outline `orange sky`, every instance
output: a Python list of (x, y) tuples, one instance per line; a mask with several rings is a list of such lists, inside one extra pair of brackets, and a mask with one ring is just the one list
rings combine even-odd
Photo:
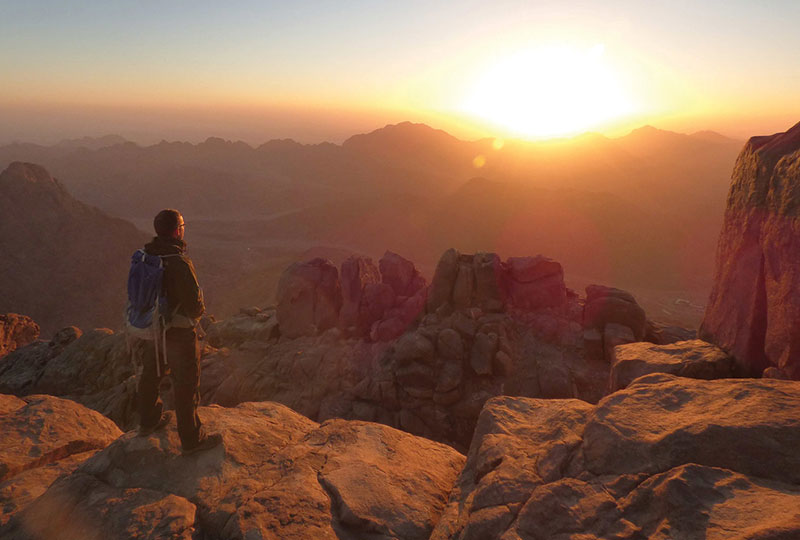
[(257, 143), (276, 137), (290, 137), (305, 142), (340, 141), (350, 135), (405, 120), (425, 122), (464, 138), (487, 136), (543, 138), (595, 131), (615, 136), (643, 124), (687, 132), (710, 128), (738, 138), (783, 130), (800, 120), (800, 34), (796, 30), (800, 3), (787, 0), (756, 2), (711, 0), (701, 3), (676, 0), (665, 5), (619, 0), (603, 2), (443, 2), (414, 0), (397, 4), (366, 2), (237, 2), (233, 7), (216, 2), (124, 3), (89, 1), (64, 3), (9, 0), (0, 8), (0, 73), (0, 143), (20, 139), (46, 142), (68, 137), (117, 133), (142, 143), (168, 139), (201, 140), (211, 135)]

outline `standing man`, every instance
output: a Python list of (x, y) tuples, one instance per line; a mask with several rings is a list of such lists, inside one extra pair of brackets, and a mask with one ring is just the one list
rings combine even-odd
[[(200, 352), (195, 328), (205, 309), (202, 295), (191, 260), (185, 253), (186, 245), (184, 240), (185, 223), (180, 213), (173, 209), (165, 209), (158, 213), (154, 220), (156, 236), (144, 248), (147, 255), (160, 255), (164, 265), (163, 278), (163, 291), (167, 301), (165, 342), (166, 362), (170, 370), (174, 392), (178, 431), (184, 455), (214, 447), (223, 440), (220, 434), (205, 434), (197, 413), (199, 398)], [(158, 360), (152, 346), (140, 347), (143, 367), (137, 390), (140, 419), (139, 435), (145, 436), (167, 425), (173, 415), (168, 411), (164, 413), (158, 390), (163, 368), (157, 365)]]

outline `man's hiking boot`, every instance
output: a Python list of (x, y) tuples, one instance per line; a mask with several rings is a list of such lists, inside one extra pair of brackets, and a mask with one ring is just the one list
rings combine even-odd
[(213, 448), (220, 444), (223, 439), (221, 433), (214, 433), (203, 436), (197, 444), (189, 448), (183, 448), (181, 453), (185, 456), (190, 455), (205, 450)]
[(173, 411), (165, 411), (162, 415), (158, 422), (153, 426), (148, 427), (140, 426), (138, 431), (137, 436), (142, 437), (148, 436), (154, 432), (164, 428), (171, 420), (173, 416)]

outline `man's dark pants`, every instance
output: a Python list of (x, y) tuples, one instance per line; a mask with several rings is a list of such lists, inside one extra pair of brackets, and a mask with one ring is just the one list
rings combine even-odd
[[(199, 372), (200, 353), (195, 330), (190, 328), (171, 328), (166, 331), (166, 360), (170, 370), (174, 395), (178, 432), (184, 448), (189, 448), (197, 444), (202, 435), (200, 419), (197, 414), (197, 407), (199, 403)], [(138, 407), (141, 427), (151, 427), (157, 424), (161, 417), (163, 405), (159, 397), (160, 378), (156, 372), (156, 360), (153, 342), (140, 342), (138, 347), (142, 365), (142, 371), (137, 390)], [(162, 377), (165, 369), (162, 365), (161, 371)]]

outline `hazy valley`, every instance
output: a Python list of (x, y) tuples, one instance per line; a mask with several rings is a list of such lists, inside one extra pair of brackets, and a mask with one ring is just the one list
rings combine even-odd
[[(315, 255), (327, 256), (338, 263), (354, 252), (378, 258), (388, 249), (414, 261), (428, 278), (443, 250), (453, 247), (466, 252), (496, 252), (502, 257), (540, 253), (563, 263), (569, 285), (579, 290), (593, 282), (629, 288), (656, 319), (696, 328), (710, 288), (716, 244), (734, 159), (743, 143), (708, 132), (686, 135), (644, 127), (618, 139), (589, 134), (572, 139), (531, 143), (493, 140), (463, 141), (424, 125), (403, 123), (352, 137), (343, 144), (303, 145), (290, 140), (274, 140), (257, 147), (211, 138), (197, 145), (165, 142), (145, 148), (113, 136), (69, 141), (49, 147), (21, 143), (0, 147), (0, 163), (24, 161), (42, 164), (77, 200), (129, 221), (149, 235), (153, 213), (164, 206), (180, 208), (189, 223), (188, 240), (211, 312), (224, 317), (249, 304), (271, 304), (279, 274), (288, 263)], [(76, 321), (70, 312), (44, 313), (37, 316), (49, 331)], [(39, 228), (34, 215), (14, 218), (14, 225), (26, 230)], [(108, 315), (86, 321), (91, 326), (116, 326), (117, 321)], [(139, 247), (126, 239), (110, 242), (123, 253)], [(23, 311), (6, 300), (0, 311)], [(116, 268), (120, 285), (124, 282), (124, 262)]]

